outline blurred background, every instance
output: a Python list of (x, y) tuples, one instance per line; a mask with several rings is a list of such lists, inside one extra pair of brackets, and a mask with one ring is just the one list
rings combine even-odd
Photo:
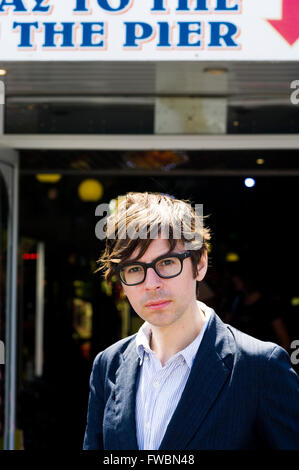
[[(114, 205), (117, 197), (129, 191), (151, 191), (165, 193), (202, 205), (212, 235), (208, 274), (200, 287), (199, 298), (213, 308), (223, 320), (256, 337), (279, 344), (291, 353), (291, 341), (299, 339), (298, 230), (299, 137), (299, 107), (290, 102), (290, 83), (299, 77), (298, 63), (229, 63), (156, 63), (150, 62), (128, 63), (27, 63), (1, 63), (7, 101), (3, 107), (3, 134), (1, 138), (0, 175), (0, 339), (4, 341), (8, 323), (7, 304), (12, 286), (9, 260), (12, 236), (12, 203), (18, 201), (17, 223), (16, 322), (16, 447), (27, 449), (82, 449), (89, 389), (89, 376), (95, 355), (115, 341), (137, 331), (142, 323), (121, 293), (119, 283), (107, 286), (99, 274), (92, 273), (105, 244), (95, 236), (96, 217), (95, 210), (99, 203)], [(0, 364), (0, 433), (2, 440), (5, 426), (5, 368)], [(7, 167), (12, 150), (17, 154), (15, 166)], [(18, 168), (18, 179), (13, 180), (14, 168)]]

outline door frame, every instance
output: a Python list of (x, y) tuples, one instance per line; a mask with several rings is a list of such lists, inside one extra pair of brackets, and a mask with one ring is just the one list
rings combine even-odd
[(19, 195), (19, 157), (18, 152), (8, 148), (0, 147), (0, 170), (5, 182), (8, 198), (7, 242), (6, 288), (5, 329), (5, 374), (4, 421), (4, 450), (13, 450), (15, 446), (16, 412), (16, 379), (17, 357), (17, 283), (18, 261), (18, 235)]
[[(176, 150), (262, 150), (280, 149), (284, 150), (299, 149), (299, 134), (265, 135), (127, 135), (55, 135), (55, 139), (52, 135), (5, 135), (0, 133), (0, 170), (3, 175), (7, 189), (9, 205), (8, 236), (8, 256), (6, 292), (7, 296), (6, 309), (6, 338), (5, 350), (6, 354), (5, 379), (5, 411), (4, 448), (12, 451), (15, 447), (16, 413), (16, 380), (17, 358), (17, 282), (18, 254), (19, 174), (19, 157), (18, 150), (34, 149), (55, 150)], [(291, 173), (287, 171), (275, 171), (259, 169), (258, 173), (270, 176), (276, 176)], [(239, 170), (234, 172), (220, 170), (210, 172), (211, 176), (216, 174), (226, 176), (231, 173), (235, 175), (245, 173)], [(199, 171), (198, 175), (206, 176), (209, 172)], [(126, 177), (125, 170), (119, 174)]]
[(183, 135), (137, 135), (133, 134), (129, 135), (107, 134), (100, 135), (88, 134), (22, 134), (0, 135), (0, 145), (17, 150), (114, 150), (216, 150), (286, 150), (299, 149), (299, 134), (253, 134), (191, 135), (187, 134)]

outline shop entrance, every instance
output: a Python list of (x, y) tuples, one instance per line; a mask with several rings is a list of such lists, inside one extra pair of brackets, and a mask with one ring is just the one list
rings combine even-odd
[[(159, 151), (68, 151), (21, 151), (20, 199), (22, 206), (20, 213), (21, 236), (28, 249), (23, 255), (36, 252), (36, 241), (40, 240), (44, 243), (45, 260), (44, 365), (42, 378), (30, 378), (30, 367), (26, 369), (26, 389), (20, 407), (22, 411), (22, 427), (27, 448), (48, 448), (54, 445), (81, 449), (85, 422), (88, 392), (88, 378), (94, 355), (122, 337), (135, 333), (139, 325), (139, 318), (127, 306), (116, 283), (110, 291), (99, 275), (92, 274), (96, 267), (95, 261), (103, 250), (103, 242), (95, 237), (95, 226), (99, 220), (94, 211), (100, 202), (108, 204), (118, 196), (129, 191), (151, 191), (165, 193), (204, 205), (204, 215), (211, 214), (207, 221), (212, 228), (213, 242), (208, 273), (201, 299), (213, 307), (220, 316), (224, 315), (230, 289), (228, 268), (233, 267), (236, 258), (249, 261), (256, 280), (258, 276), (272, 297), (282, 293), (285, 298), (273, 300), (282, 303), (281, 312), (291, 318), (290, 331), (294, 336), (298, 330), (291, 301), (296, 295), (296, 266), (299, 259), (293, 214), (298, 174), (296, 152), (277, 152), (261, 150), (243, 151), (189, 151), (181, 152)], [(35, 285), (33, 259), (23, 258), (25, 288), (22, 300), (24, 318), (30, 314), (30, 286)], [(288, 225), (288, 244), (292, 247), (292, 256), (278, 256), (282, 214)], [(257, 180), (255, 186), (250, 188), (244, 184), (246, 177)], [(89, 185), (91, 179), (97, 181), (98, 186)], [(92, 200), (94, 188), (98, 195)], [(269, 340), (279, 341), (270, 335)]]
[[(129, 191), (155, 191), (204, 204), (204, 215), (211, 214), (208, 221), (213, 233), (213, 248), (207, 282), (200, 297), (215, 309), (220, 316), (224, 314), (224, 301), (229, 287), (226, 268), (237, 257), (250, 259), (259, 266), (258, 273), (271, 294), (282, 292), (288, 303), (282, 304), (290, 309), (292, 300), (297, 299), (296, 266), (299, 259), (293, 213), (299, 170), (295, 151), (252, 150), (178, 150), (76, 150), (72, 149), (63, 150), (20, 150), (20, 228), (19, 257), (20, 263), (19, 322), (22, 326), (18, 342), (20, 360), (18, 370), (20, 398), (17, 402), (18, 426), (21, 430), (25, 449), (48, 449), (54, 446), (81, 449), (87, 408), (89, 374), (95, 354), (125, 336), (135, 333), (140, 325), (139, 317), (130, 310), (116, 282), (111, 289), (93, 272), (96, 268), (95, 262), (103, 248), (103, 241), (96, 239), (95, 228), (98, 219), (94, 212), (99, 203), (112, 203), (116, 197)], [(280, 269), (286, 276), (277, 275), (277, 254), (279, 233), (277, 223), (281, 221), (281, 213), (291, 226), (288, 230), (288, 242), (292, 249), (292, 256), (279, 257)], [(291, 314), (290, 330), (295, 336), (298, 329), (294, 314), (297, 307), (293, 304)], [(243, 184), (246, 177), (256, 178), (256, 186), (250, 189)], [(96, 181), (98, 197), (93, 200), (90, 180)], [(38, 311), (38, 301), (43, 308)]]

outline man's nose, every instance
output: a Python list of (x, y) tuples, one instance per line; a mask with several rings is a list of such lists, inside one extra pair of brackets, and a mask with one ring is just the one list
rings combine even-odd
[(162, 284), (162, 280), (158, 275), (153, 268), (148, 268), (147, 270), (146, 277), (144, 283), (145, 288), (149, 290), (154, 289), (160, 288)]

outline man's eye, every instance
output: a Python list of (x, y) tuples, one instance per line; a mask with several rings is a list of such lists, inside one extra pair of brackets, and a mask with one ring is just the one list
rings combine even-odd
[(159, 264), (163, 266), (167, 266), (173, 264), (174, 262), (174, 260), (172, 259), (164, 259), (162, 260), (161, 260)]
[(141, 267), (139, 266), (134, 266), (132, 267), (128, 267), (127, 269), (128, 273), (135, 273), (140, 271), (141, 269)]

